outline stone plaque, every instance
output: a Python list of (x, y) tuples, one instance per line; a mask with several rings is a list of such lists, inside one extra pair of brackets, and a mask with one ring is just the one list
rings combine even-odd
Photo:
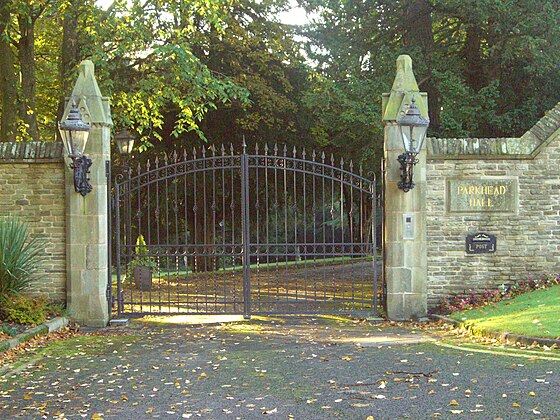
[(517, 179), (506, 178), (500, 179), (473, 179), (457, 178), (447, 180), (447, 207), (449, 212), (475, 213), (486, 212), (514, 213), (517, 209)]
[(466, 253), (471, 254), (492, 253), (496, 251), (496, 236), (489, 234), (485, 233), (467, 234), (466, 243)]

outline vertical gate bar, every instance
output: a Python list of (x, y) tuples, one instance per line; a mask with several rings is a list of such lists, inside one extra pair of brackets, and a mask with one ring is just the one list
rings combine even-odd
[(211, 208), (212, 212), (212, 267), (211, 267), (213, 275), (214, 304), (214, 312), (217, 312), (218, 308), (218, 291), (216, 273), (216, 239), (216, 172), (216, 153), (214, 145), (211, 146), (212, 156), (212, 204)]
[[(344, 186), (343, 182), (344, 178), (344, 162), (342, 157), (340, 160), (340, 211), (341, 235), (341, 255), (343, 264), (345, 264), (345, 243), (346, 239), (345, 236), (344, 221), (345, 217)], [(344, 302), (345, 294), (345, 285), (344, 278), (339, 279), (340, 286), (341, 292), (342, 290), (341, 296), (342, 302)]]
[[(195, 312), (199, 313), (199, 285), (197, 280), (198, 268), (198, 256), (199, 250), (198, 245), (198, 209), (197, 202), (198, 204), (197, 187), (197, 174), (196, 169), (193, 174), (193, 209), (194, 221), (193, 228), (194, 234), (193, 243), (194, 247), (193, 248), (194, 252), (193, 259), (193, 275), (195, 299)], [(196, 148), (193, 148), (193, 166), (197, 166), (197, 155)]]
[(255, 146), (255, 192), (256, 228), (255, 248), (256, 252), (256, 267), (257, 289), (257, 311), (262, 311), (261, 304), (261, 293), (260, 258), (260, 210), (259, 193), (260, 189), (259, 178), (259, 152), (258, 143)]
[(107, 292), (106, 292), (108, 304), (108, 312), (109, 318), (111, 318), (113, 297), (112, 288), (112, 219), (111, 202), (112, 198), (111, 189), (111, 160), (105, 160), (107, 191), (106, 189), (107, 196), (107, 268), (108, 272), (107, 287)]
[[(203, 208), (202, 219), (202, 238), (203, 242), (201, 267), (202, 271), (206, 274), (208, 270), (208, 259), (209, 259), (207, 250), (208, 248), (207, 227), (208, 221), (207, 206), (206, 163), (206, 150), (204, 146), (202, 146), (202, 165), (203, 163), (202, 179), (203, 197), (202, 204)], [(208, 313), (209, 295), (208, 280), (208, 276), (204, 274), (204, 309), (206, 313)]]
[(235, 197), (236, 197), (234, 185), (235, 185), (234, 178), (235, 180), (234, 171), (234, 152), (233, 143), (230, 146), (230, 158), (232, 161), (230, 168), (230, 200), (231, 222), (232, 227), (231, 240), (232, 271), (232, 279), (234, 312), (237, 312), (237, 298), (238, 300), (237, 291), (237, 286), (236, 271), (235, 267), (237, 254), (236, 253), (235, 226)]
[[(127, 219), (129, 223), (127, 228), (128, 232), (127, 239), (127, 252), (129, 256), (127, 263), (128, 263), (127, 270), (127, 278), (130, 278), (128, 282), (130, 289), (130, 302), (131, 312), (135, 311), (134, 303), (133, 284), (133, 276), (131, 264), (132, 260), (135, 256), (135, 240), (132, 234), (132, 177), (132, 168), (129, 166), (128, 171), (126, 187), (127, 213), (128, 211)], [(140, 163), (137, 166), (137, 172), (136, 172), (138, 188), (136, 192), (137, 196), (137, 202), (138, 206), (137, 215), (138, 237), (141, 232), (140, 230), (142, 226), (140, 209), (141, 207), (141, 190), (140, 186), (141, 182), (140, 174), (141, 168)]]
[(275, 302), (277, 303), (280, 299), (279, 266), (278, 267), (279, 259), (278, 228), (278, 144), (274, 144), (274, 246), (276, 257), (275, 277), (276, 283), (276, 298)]
[(269, 210), (270, 212), (269, 195), (268, 166), (268, 145), (265, 143), (264, 154), (265, 155), (264, 160), (265, 192), (265, 203), (266, 225), (265, 227), (266, 231), (266, 248), (265, 250), (266, 256), (267, 296), (267, 301), (269, 301), (271, 293), (271, 288), (270, 290), (271, 283), (269, 273), (270, 275), (270, 233), (269, 229), (270, 223)]
[(119, 316), (124, 312), (122, 294), (121, 280), (122, 282), (121, 273), (121, 239), (120, 208), (120, 188), (119, 183), (115, 179), (115, 195), (114, 199), (115, 209), (115, 228), (116, 256), (116, 264), (117, 286), (117, 312)]
[(284, 143), (283, 150), (283, 184), (284, 206), (284, 243), (283, 245), (285, 257), (285, 262), (284, 269), (285, 277), (284, 281), (286, 286), (286, 301), (289, 302), (290, 285), (288, 279), (288, 204), (287, 181), (287, 147)]
[[(330, 158), (331, 165), (330, 169), (331, 175), (330, 179), (331, 181), (331, 256), (332, 260), (335, 256), (335, 226), (334, 222), (335, 210), (334, 206), (335, 204), (335, 180), (334, 157), (332, 153)], [(335, 273), (335, 269), (333, 264), (331, 261), (331, 272), (333, 304), (333, 312), (336, 307), (336, 297), (337, 293)]]
[[(359, 219), (360, 227), (359, 225), (360, 250), (360, 254), (362, 254), (364, 250), (364, 242), (365, 244), (364, 235), (364, 227), (366, 210), (364, 207), (363, 196), (364, 198), (363, 185), (363, 167), (360, 163), (359, 173), (360, 177), (360, 203), (359, 208), (360, 210), (359, 215)], [(364, 279), (364, 265), (362, 265), (361, 276), (361, 298), (362, 304), (363, 306), (365, 301), (364, 290), (365, 286)], [(374, 294), (376, 293), (374, 290)]]
[(249, 231), (249, 204), (248, 200), (249, 188), (249, 176), (248, 157), (246, 151), (245, 139), (243, 142), (243, 149), (241, 157), (241, 184), (242, 188), (241, 201), (242, 218), (243, 252), (243, 258), (242, 262), (243, 266), (244, 316), (244, 317), (249, 318), (251, 314), (250, 289), (250, 272), (249, 249), (250, 244), (249, 241), (250, 236)]
[(174, 178), (173, 176), (174, 194), (173, 206), (174, 216), (175, 234), (174, 243), (175, 247), (173, 260), (175, 267), (175, 279), (176, 287), (177, 309), (180, 313), (180, 293), (179, 270), (179, 263), (180, 259), (179, 252), (179, 230), (178, 215), (179, 209), (178, 178), (178, 165), (177, 150), (174, 150), (173, 158)]
[(226, 205), (225, 198), (226, 192), (225, 169), (225, 149), (223, 145), (221, 147), (221, 155), (222, 163), (221, 167), (222, 189), (222, 218), (221, 222), (222, 234), (222, 268), (223, 272), (221, 276), (223, 284), (224, 308), (224, 312), (228, 312), (227, 299), (227, 280), (225, 272), (226, 266), (226, 241), (225, 243), (226, 235)]
[[(313, 191), (312, 195), (313, 203), (312, 207), (313, 227), (313, 280), (313, 294), (314, 306), (316, 306), (317, 296), (317, 279), (318, 275), (317, 258), (317, 237), (316, 237), (318, 228), (317, 225), (317, 213), (316, 190), (316, 175), (311, 175), (313, 186), (312, 191)], [(315, 150), (312, 151), (313, 171), (315, 173), (316, 165), (316, 152)]]
[[(147, 209), (146, 213), (147, 235), (145, 235), (142, 229), (143, 225), (142, 220), (142, 212), (141, 195), (142, 193), (140, 173), (140, 164), (138, 165), (137, 174), (138, 178), (137, 201), (138, 235), (142, 234), (145, 238), (147, 243), (152, 243), (152, 236), (151, 209), (152, 206), (150, 189), (151, 187), (149, 182), (146, 183), (146, 195)], [(150, 290), (149, 295), (148, 307), (150, 312), (152, 311), (152, 293)], [(151, 169), (150, 162), (148, 159), (145, 175), (147, 178)], [(142, 309), (142, 299), (140, 303)], [(129, 186), (130, 189), (130, 183)]]
[(303, 227), (302, 238), (303, 254), (304, 276), (303, 284), (304, 290), (304, 299), (306, 303), (308, 300), (308, 276), (307, 257), (308, 253), (307, 246), (307, 202), (306, 169), (307, 162), (306, 161), (306, 151), (303, 147), (302, 156), (302, 166), (303, 200)]
[(184, 218), (184, 254), (183, 259), (185, 271), (185, 290), (186, 296), (185, 303), (187, 312), (190, 312), (189, 299), (189, 244), (188, 201), (187, 176), (188, 170), (188, 155), (186, 149), (183, 150), (184, 174), (183, 180)]
[(375, 177), (374, 180), (370, 185), (371, 194), (372, 216), (372, 238), (374, 271), (374, 291), (373, 295), (374, 301), (374, 311), (376, 316), (378, 313), (378, 288), (377, 265), (377, 251), (376, 246), (377, 242), (376, 233), (377, 218), (376, 215), (377, 211), (376, 206), (376, 192)]
[[(355, 242), (354, 221), (353, 219), (355, 210), (354, 205), (354, 179), (353, 166), (353, 162), (351, 159), (349, 166), (350, 177), (351, 185), (348, 187), (350, 192), (350, 199), (348, 215), (349, 235), (350, 252), (349, 256), (351, 265), (350, 270), (351, 274), (355, 272), (354, 267), (354, 256)], [(351, 280), (350, 298), (352, 303), (352, 307), (355, 308), (355, 285), (354, 276), (352, 276), (350, 280)]]
[[(123, 236), (121, 245), (123, 248), (121, 251), (124, 264), (124, 277), (121, 282), (122, 286), (126, 286), (125, 281), (132, 287), (132, 275), (130, 263), (132, 257), (132, 253), (130, 248), (132, 232), (131, 231), (132, 220), (131, 209), (130, 182), (132, 168), (127, 165), (126, 170), (119, 189), (119, 193), (123, 201), (123, 221), (125, 224), (122, 231)], [(124, 312), (124, 303), (126, 290), (126, 287), (123, 287), (118, 298), (122, 303), (122, 308)], [(119, 203), (115, 204), (120, 207)]]
[(295, 282), (295, 304), (297, 308), (298, 302), (298, 275), (297, 271), (298, 269), (299, 247), (297, 236), (297, 215), (298, 213), (297, 208), (298, 198), (297, 200), (296, 182), (297, 170), (296, 172), (297, 158), (297, 151), (294, 145), (293, 152), (294, 165), (293, 172), (293, 203), (292, 207), (294, 212), (294, 253), (295, 267), (296, 273), (292, 276)]
[[(155, 213), (156, 217), (155, 219), (156, 225), (156, 235), (157, 239), (155, 243), (160, 244), (162, 239), (161, 238), (161, 220), (160, 197), (160, 185), (161, 173), (159, 165), (159, 159), (157, 156), (155, 160), (156, 172), (156, 181), (155, 185), (156, 205)], [(159, 312), (162, 312), (162, 298), (161, 294), (162, 290), (161, 285), (161, 278), (158, 278), (158, 285), (161, 287), (158, 287), (158, 304)], [(148, 247), (148, 256), (151, 253)], [(151, 297), (150, 299), (150, 305), (151, 303)]]
[[(164, 185), (165, 189), (164, 191), (165, 211), (165, 228), (166, 226), (165, 239), (166, 240), (165, 247), (166, 249), (163, 256), (165, 265), (164, 269), (165, 271), (165, 277), (167, 285), (167, 312), (170, 312), (171, 308), (171, 286), (169, 268), (169, 248), (170, 244), (169, 229), (170, 224), (169, 209), (169, 179), (167, 173), (169, 169), (169, 161), (167, 153), (165, 151), (164, 156), (164, 163), (165, 171), (163, 174), (165, 181)], [(159, 277), (162, 277), (161, 267), (159, 267)], [(158, 254), (158, 260), (161, 258)]]
[(323, 251), (322, 257), (323, 259), (322, 263), (323, 279), (323, 297), (325, 302), (327, 298), (327, 270), (326, 263), (325, 259), (327, 255), (326, 252), (327, 245), (326, 240), (326, 215), (325, 210), (326, 206), (325, 195), (325, 182), (326, 170), (324, 165), (325, 163), (325, 154), (323, 151), (321, 156), (323, 175), (321, 178), (322, 182), (322, 219), (323, 247), (322, 245)]

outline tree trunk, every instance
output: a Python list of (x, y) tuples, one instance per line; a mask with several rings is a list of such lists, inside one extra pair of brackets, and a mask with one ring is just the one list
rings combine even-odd
[(29, 15), (19, 15), (18, 20), (20, 32), (20, 40), (18, 45), (21, 76), (21, 88), (22, 96), (20, 99), (20, 118), (26, 125), (27, 131), (32, 141), (39, 141), (39, 133), (36, 114), (36, 86), (34, 52), (34, 31), (35, 19), (30, 11)]
[(78, 39), (78, 19), (80, 12), (80, 8), (84, 5), (84, 0), (70, 0), (68, 7), (63, 17), (62, 28), (63, 32), (61, 50), (61, 60), (59, 64), (59, 74), (62, 90), (57, 112), (57, 119), (61, 120), (64, 110), (66, 97), (70, 95), (74, 81), (74, 70), (78, 64), (80, 59), (80, 51)]
[(432, 73), (433, 63), (434, 43), (432, 19), (431, 13), (433, 8), (428, 0), (410, 0), (407, 5), (405, 13), (405, 32), (404, 39), (406, 45), (416, 46), (420, 48), (425, 61), (426, 68), (425, 85), (420, 86), (420, 90), (425, 90), (428, 95), (428, 101), (430, 122), (430, 126), (433, 131), (437, 133), (440, 127), (440, 94)]
[(0, 97), (2, 113), (0, 124), (0, 141), (15, 141), (16, 136), (18, 116), (17, 103), (17, 77), (15, 72), (13, 55), (11, 49), (9, 39), (5, 33), (10, 19), (10, 12), (7, 5), (0, 6)]
[(465, 63), (467, 64), (465, 77), (467, 85), (471, 87), (476, 93), (487, 84), (485, 75), (483, 62), (481, 56), (481, 44), (482, 40), (481, 29), (475, 24), (470, 24), (467, 30), (464, 52)]

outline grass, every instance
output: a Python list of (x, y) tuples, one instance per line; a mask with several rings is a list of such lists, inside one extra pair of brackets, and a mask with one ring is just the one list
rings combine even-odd
[(546, 289), (530, 292), (519, 296), (513, 299), (465, 311), (452, 313), (451, 318), (489, 330), (508, 332), (521, 335), (560, 339), (560, 286), (554, 286)]

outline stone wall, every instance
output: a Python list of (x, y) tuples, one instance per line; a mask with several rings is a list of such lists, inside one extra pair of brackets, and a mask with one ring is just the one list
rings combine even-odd
[(66, 238), (65, 219), (65, 174), (62, 143), (27, 142), (15, 143), (0, 143), (0, 216), (13, 214), (29, 224), (31, 236), (39, 238), (45, 243), (43, 273), (33, 284), (29, 293), (45, 295), (53, 300), (62, 302), (66, 300), (66, 265), (65, 250)]
[[(494, 139), (428, 139), (427, 186), (428, 304), (431, 308), (445, 295), (470, 289), (496, 288), (501, 285), (545, 273), (559, 272), (560, 267), (560, 103), (520, 138)], [(475, 254), (466, 252), (466, 236), (481, 232), (496, 236), (496, 252)]]

